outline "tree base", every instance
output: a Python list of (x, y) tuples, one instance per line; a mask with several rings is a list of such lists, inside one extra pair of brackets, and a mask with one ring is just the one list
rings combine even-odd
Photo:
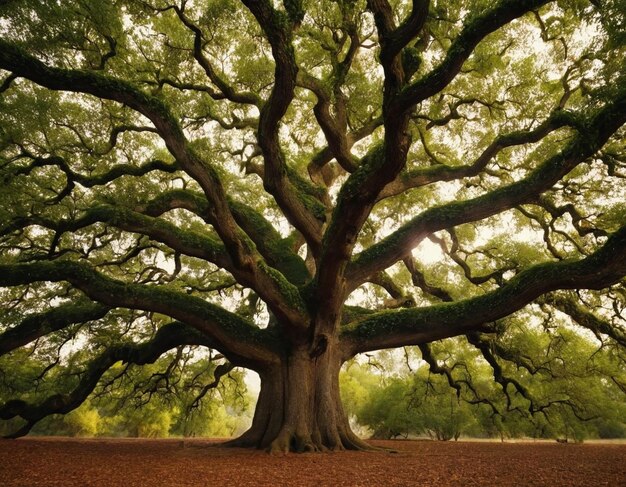
[(287, 433), (282, 433), (267, 444), (264, 443), (246, 432), (241, 436), (225, 442), (219, 445), (224, 447), (265, 449), (269, 453), (273, 454), (282, 453), (303, 453), (347, 451), (389, 451), (386, 449), (376, 447), (359, 438), (350, 431), (348, 434), (340, 435), (340, 442), (329, 445), (320, 441), (316, 441), (310, 437)]
[(265, 449), (271, 453), (340, 451), (345, 450), (370, 451), (378, 450), (356, 436), (351, 430), (341, 402), (339, 391), (339, 371), (341, 363), (337, 357), (327, 352), (320, 356), (311, 357), (306, 350), (296, 350), (288, 358), (285, 363), (259, 373), (261, 380), (261, 388), (251, 428), (241, 436), (226, 443), (225, 446)]

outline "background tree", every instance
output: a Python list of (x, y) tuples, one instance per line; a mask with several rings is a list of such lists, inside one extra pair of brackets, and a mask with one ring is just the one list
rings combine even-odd
[[(1, 135), (0, 278), (3, 305), (0, 353), (53, 354), (68, 374), (45, 399), (25, 394), (0, 406), (0, 418), (24, 420), (13, 436), (25, 434), (46, 415), (74, 410), (117, 362), (145, 365), (181, 345), (217, 349), (231, 364), (258, 371), (262, 386), (252, 426), (235, 444), (297, 450), (367, 447), (351, 431), (339, 399), (338, 377), (341, 364), (358, 353), (416, 344), (433, 371), (445, 372), (429, 344), (448, 337), (465, 336), (492, 368), (494, 379), (506, 390), (513, 383), (501, 362), (524, 364), (527, 358), (507, 345), (508, 317), (529, 308), (543, 321), (560, 312), (595, 334), (601, 347), (624, 346), (626, 244), (623, 127), (626, 110), (622, 0), (564, 2), (544, 0), (389, 1), (151, 0), (20, 2), (0, 2)], [(426, 273), (423, 247), (432, 241), (441, 250), (436, 268)], [(531, 410), (545, 406), (540, 398), (520, 392)], [(79, 347), (61, 345), (72, 334)]]
[[(152, 364), (139, 366), (119, 361), (102, 375), (98, 386), (86, 401), (66, 415), (53, 414), (44, 418), (33, 427), (32, 433), (44, 435), (166, 437), (171, 435), (187, 437), (192, 436), (229, 437), (237, 431), (241, 432), (250, 419), (248, 412), (250, 401), (241, 370), (233, 370), (232, 364), (224, 364), (221, 356), (204, 352), (196, 347), (179, 347), (162, 355)], [(90, 355), (76, 352), (70, 356), (67, 351), (45, 347), (37, 347), (31, 352), (6, 354), (0, 357), (0, 369), (7, 372), (0, 384), (0, 401), (4, 402), (16, 396), (28, 396), (31, 401), (40, 401), (61, 389), (70, 389), (75, 386), (76, 359), (89, 360)], [(11, 435), (21, 426), (18, 419), (0, 422), (0, 435)], [(58, 358), (51, 367), (50, 358), (54, 353)]]
[[(582, 440), (589, 438), (607, 438), (624, 437), (626, 406), (620, 386), (626, 379), (623, 363), (610, 347), (599, 347), (588, 338), (578, 333), (565, 320), (554, 320), (548, 333), (540, 330), (511, 333), (517, 326), (509, 324), (508, 339), (517, 341), (518, 345), (509, 347), (520, 357), (526, 357), (526, 362), (505, 360), (499, 369), (506, 382), (502, 386), (493, 381), (494, 369), (465, 338), (446, 339), (432, 345), (432, 350), (439, 358), (436, 367), (429, 368), (414, 349), (406, 349), (406, 364), (382, 369), (352, 364), (342, 374), (342, 394), (347, 411), (354, 415), (359, 425), (366, 426), (374, 437), (387, 439), (399, 436), (419, 435), (441, 440), (457, 439), (461, 436), (488, 438), (542, 438)], [(506, 336), (500, 335), (493, 345), (499, 347)]]

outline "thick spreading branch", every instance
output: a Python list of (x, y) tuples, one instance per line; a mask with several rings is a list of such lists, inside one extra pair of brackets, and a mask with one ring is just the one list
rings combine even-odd
[(368, 276), (385, 269), (402, 259), (428, 235), (437, 231), (486, 218), (503, 211), (534, 200), (550, 188), (579, 164), (596, 153), (607, 141), (626, 121), (626, 90), (621, 90), (615, 99), (608, 103), (586, 122), (577, 134), (562, 151), (542, 163), (526, 177), (515, 183), (502, 187), (470, 200), (449, 203), (429, 209), (414, 218), (387, 237), (357, 255), (346, 273), (349, 283), (348, 288), (352, 290), (366, 280)]
[(92, 72), (49, 67), (11, 43), (0, 39), (0, 67), (50, 89), (85, 93), (124, 104), (142, 114), (152, 121), (168, 149), (183, 170), (199, 183), (210, 204), (208, 218), (223, 242), (240, 276), (246, 276), (247, 281), (253, 283), (252, 287), (260, 293), (264, 293), (275, 305), (273, 311), (287, 323), (296, 328), (306, 321), (307, 316), (299, 301), (296, 289), (280, 273), (266, 265), (252, 243), (236, 223), (230, 210), (225, 192), (217, 173), (212, 167), (201, 160), (190, 146), (180, 126), (161, 99), (144, 93), (125, 81)]
[[(229, 198), (229, 203), (236, 222), (246, 233), (254, 243), (257, 249), (269, 265), (279, 270), (292, 284), (299, 285), (303, 284), (310, 278), (304, 262), (291, 248), (288, 239), (284, 239), (260, 212), (251, 207), (233, 199)], [(164, 192), (137, 210), (141, 213), (154, 217), (159, 216), (175, 208), (183, 208), (197, 215), (202, 218), (207, 212), (208, 203), (202, 195), (192, 191), (183, 189)], [(222, 267), (229, 269), (221, 262)]]
[(196, 257), (215, 264), (234, 273), (237, 273), (221, 243), (218, 239), (191, 231), (181, 229), (176, 225), (162, 219), (149, 217), (130, 210), (112, 205), (98, 205), (87, 210), (83, 216), (75, 220), (67, 220), (58, 222), (36, 217), (18, 219), (11, 222), (5, 227), (0, 228), (0, 236), (33, 224), (56, 231), (55, 242), (59, 239), (63, 233), (76, 231), (98, 222), (105, 223), (120, 229), (145, 235), (156, 241), (164, 243), (174, 250), (185, 255)]
[(268, 331), (262, 330), (240, 317), (202, 299), (167, 286), (150, 286), (127, 283), (107, 277), (95, 271), (88, 265), (70, 261), (57, 260), (52, 262), (44, 261), (33, 263), (0, 265), (0, 286), (14, 286), (43, 281), (53, 282), (66, 281), (82, 291), (91, 299), (110, 307), (121, 307), (161, 313), (188, 324), (204, 334), (213, 343), (213, 347), (219, 350), (234, 363), (244, 363), (250, 366), (261, 363), (265, 364), (274, 362), (278, 359), (274, 341)]
[(75, 323), (83, 323), (100, 319), (108, 313), (111, 307), (86, 300), (80, 300), (67, 303), (40, 313), (31, 314), (25, 317), (17, 324), (0, 335), (0, 356), (34, 341), (39, 338), (55, 331), (63, 329)]
[[(324, 309), (329, 311), (324, 321), (335, 320), (342, 298), (374, 273), (369, 268), (355, 279), (349, 274), (347, 286), (344, 276), (347, 263), (354, 248), (359, 233), (384, 187), (393, 182), (404, 167), (412, 140), (408, 128), (411, 113), (416, 104), (443, 89), (458, 73), (463, 63), (470, 55), (475, 47), (484, 37), (532, 9), (543, 5), (547, 1), (502, 2), (495, 8), (472, 20), (463, 30), (452, 46), (442, 65), (416, 83), (405, 88), (406, 81), (403, 64), (398, 54), (404, 45), (421, 29), (426, 17), (428, 2), (415, 2), (413, 12), (406, 22), (396, 29), (393, 21), (391, 7), (385, 0), (367, 3), (374, 14), (381, 44), (381, 62), (385, 75), (383, 95), (383, 118), (385, 130), (384, 142), (370, 150), (357, 169), (342, 187), (331, 221), (324, 237), (322, 258), (318, 267), (319, 302), (325, 303)], [(384, 269), (404, 256), (408, 250), (420, 242), (417, 238), (411, 245), (405, 245), (403, 255), (393, 255), (394, 259), (378, 270)], [(373, 249), (373, 254), (380, 249)], [(380, 261), (377, 254), (375, 261)]]
[(345, 327), (342, 331), (342, 337), (346, 343), (347, 355), (373, 350), (403, 346), (409, 344), (419, 344), (480, 330), (485, 325), (519, 310), (543, 294), (560, 289), (601, 289), (618, 282), (626, 276), (626, 225), (611, 235), (605, 244), (588, 257), (580, 260), (568, 260), (535, 265), (518, 274), (503, 286), (486, 294), (469, 299), (420, 308), (388, 311), (374, 314)]
[(95, 388), (103, 374), (119, 361), (132, 364), (141, 365), (152, 363), (169, 350), (184, 345), (196, 345), (213, 346), (212, 342), (194, 329), (181, 323), (175, 322), (160, 328), (152, 340), (138, 345), (122, 345), (111, 347), (88, 364), (77, 386), (69, 393), (52, 395), (38, 403), (29, 403), (23, 400), (11, 400), (0, 406), (0, 419), (7, 420), (16, 417), (20, 417), (27, 421), (25, 425), (6, 437), (13, 438), (26, 435), (38, 421), (52, 414), (65, 414), (80, 406)]
[(261, 109), (257, 139), (263, 155), (265, 164), (263, 175), (264, 187), (275, 199), (287, 218), (304, 237), (313, 251), (319, 253), (323, 215), (319, 211), (314, 209), (319, 203), (297, 189), (289, 178), (285, 156), (280, 144), (279, 135), (280, 122), (294, 97), (298, 69), (292, 44), (293, 29), (300, 21), (303, 14), (301, 1), (293, 0), (286, 3), (290, 6), (287, 13), (276, 10), (268, 0), (256, 1), (244, 0), (244, 4), (248, 7), (261, 26), (271, 46), (275, 62), (274, 83), (270, 96)]
[(407, 86), (394, 101), (397, 111), (407, 110), (441, 91), (456, 77), (464, 63), (470, 56), (478, 44), (490, 34), (516, 19), (549, 3), (553, 0), (500, 0), (497, 5), (474, 17), (469, 19), (458, 36), (452, 43), (442, 63), (429, 73), (415, 82)]

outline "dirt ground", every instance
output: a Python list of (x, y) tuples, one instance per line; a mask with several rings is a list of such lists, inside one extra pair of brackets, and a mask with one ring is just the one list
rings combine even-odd
[(213, 440), (175, 440), (24, 438), (17, 440), (0, 440), (0, 486), (214, 486), (447, 486), (626, 486), (626, 444), (606, 444), (506, 443), (485, 442), (375, 441), (373, 445), (396, 449), (396, 453), (384, 452), (344, 452), (325, 454), (304, 454), (270, 455), (264, 452), (217, 447)]

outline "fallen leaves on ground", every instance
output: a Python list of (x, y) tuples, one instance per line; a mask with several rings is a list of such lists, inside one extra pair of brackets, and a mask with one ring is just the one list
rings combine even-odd
[(0, 440), (0, 486), (125, 486), (303, 486), (452, 486), (626, 486), (626, 444), (562, 444), (543, 442), (501, 443), (491, 442), (373, 441), (374, 445), (397, 451), (320, 453), (272, 455), (259, 451), (218, 447), (215, 441), (196, 439), (181, 440), (30, 438), (15, 440)]

